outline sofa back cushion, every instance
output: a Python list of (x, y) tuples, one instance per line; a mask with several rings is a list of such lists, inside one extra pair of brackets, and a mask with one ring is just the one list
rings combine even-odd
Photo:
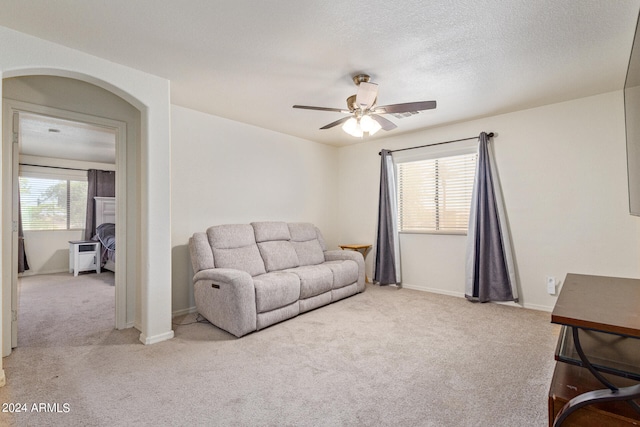
[(191, 256), (192, 265), (194, 273), (204, 270), (213, 268), (215, 267), (212, 250), (205, 232), (196, 232), (189, 240), (190, 258)]
[(307, 223), (290, 223), (288, 226), (291, 236), (291, 243), (297, 255), (300, 266), (321, 264), (325, 261), (324, 254), (325, 246), (320, 232), (313, 224)]
[(291, 235), (287, 223), (283, 222), (266, 222), (252, 222), (251, 225), (253, 228), (255, 236), (255, 241), (258, 243), (268, 241), (283, 240), (287, 241), (291, 239)]
[(231, 268), (245, 271), (252, 276), (266, 273), (265, 266), (257, 245), (255, 239), (253, 227), (248, 224), (235, 224), (233, 225), (222, 225), (210, 227), (207, 231), (207, 236), (213, 253), (214, 263), (216, 268)]
[(267, 271), (270, 272), (283, 270), (299, 266), (297, 254), (290, 241), (291, 237), (287, 223), (282, 222), (253, 222), (252, 224), (255, 234), (256, 241)]

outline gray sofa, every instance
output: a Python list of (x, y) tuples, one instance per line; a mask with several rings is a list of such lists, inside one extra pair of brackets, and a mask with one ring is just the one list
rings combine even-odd
[(353, 251), (327, 250), (320, 231), (311, 223), (255, 222), (250, 224), (222, 225), (210, 227), (206, 232), (195, 233), (190, 239), (189, 244), (194, 274), (194, 294), (197, 311), (214, 325), (239, 337), (365, 290), (364, 258), (360, 253)]

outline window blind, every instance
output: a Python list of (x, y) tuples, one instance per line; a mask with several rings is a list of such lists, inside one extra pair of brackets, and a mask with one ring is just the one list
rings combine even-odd
[(398, 175), (398, 214), (400, 231), (409, 232), (439, 232), (462, 233), (466, 232), (468, 225), (469, 212), (477, 159), (477, 153), (466, 154), (399, 163), (397, 167)]
[(84, 229), (86, 220), (87, 186), (86, 178), (82, 180), (47, 178), (28, 176), (19, 176), (20, 200), (23, 230), (53, 230)]

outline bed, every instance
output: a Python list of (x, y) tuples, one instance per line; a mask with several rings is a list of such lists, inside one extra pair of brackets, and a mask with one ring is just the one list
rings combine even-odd
[(115, 272), (115, 260), (116, 240), (115, 236), (116, 224), (116, 204), (115, 197), (95, 197), (96, 230), (96, 234), (93, 239), (101, 242), (102, 268)]

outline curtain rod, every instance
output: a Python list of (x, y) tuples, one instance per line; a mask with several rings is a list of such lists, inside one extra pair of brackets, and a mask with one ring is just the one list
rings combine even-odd
[[(479, 138), (479, 136), (473, 136), (475, 137), (471, 137), (454, 140), (436, 143), (431, 144), (427, 144), (419, 146), (405, 148), (394, 150), (387, 150), (391, 153), (395, 152), (408, 150), (422, 148), (430, 146), (434, 146), (446, 144), (450, 143), (463, 141), (475, 139)], [(486, 134), (490, 138), (494, 137), (494, 132), (491, 132)], [(381, 151), (377, 154), (381, 155)]]
[(24, 166), (30, 166), (48, 168), (62, 169), (67, 170), (84, 171), (88, 171), (88, 169), (72, 168), (67, 167), (51, 166), (33, 164), (23, 163), (19, 163), (19, 165)]

